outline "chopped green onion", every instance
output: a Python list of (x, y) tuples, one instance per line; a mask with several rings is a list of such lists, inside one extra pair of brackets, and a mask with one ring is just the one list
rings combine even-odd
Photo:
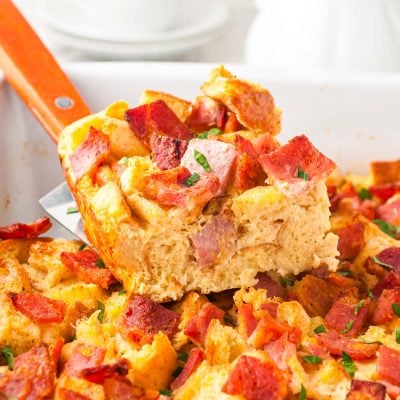
[(128, 160), (128, 157), (123, 157), (119, 160), (118, 164), (127, 164)]
[(194, 158), (199, 165), (201, 165), (206, 172), (210, 172), (211, 170), (211, 168), (205, 156), (200, 152), (196, 150), (194, 150)]
[(317, 326), (314, 330), (314, 331), (317, 335), (323, 333), (327, 332), (326, 331), (325, 327), (322, 325)]
[(353, 276), (353, 273), (351, 271), (347, 270), (341, 270), (343, 271), (338, 271), (338, 274), (344, 277)]
[(78, 213), (79, 211), (77, 207), (68, 207), (66, 212), (67, 214), (71, 214)]
[(87, 245), (84, 243), (79, 247), (79, 249), (77, 250), (81, 251), (85, 249)]
[(363, 188), (358, 192), (358, 196), (361, 200), (372, 199), (373, 195), (372, 194), (368, 189), (364, 188)]
[(371, 257), (374, 262), (379, 265), (388, 270), (392, 270), (393, 268), (392, 266), (381, 261), (375, 256), (373, 256)]
[(397, 344), (400, 344), (400, 329), (396, 329), (395, 333), (396, 341)]
[(306, 400), (307, 398), (307, 392), (303, 384), (301, 384), (301, 388), (298, 399), (301, 400)]
[(235, 322), (230, 316), (226, 315), (223, 318), (224, 322), (228, 325), (233, 326), (231, 327), (236, 327), (236, 323)]
[(176, 378), (177, 377), (178, 377), (181, 372), (182, 372), (183, 368), (182, 366), (178, 366), (172, 373), (172, 376)]
[(312, 364), (317, 364), (322, 362), (322, 358), (318, 357), (320, 356), (312, 355), (308, 355), (310, 356), (303, 356), (302, 359), (304, 361), (307, 363)]
[(339, 362), (344, 368), (349, 375), (349, 376), (353, 378), (355, 374), (356, 368), (355, 364), (354, 364), (352, 359), (346, 352), (342, 351), (342, 360)]
[(223, 133), (220, 129), (216, 128), (211, 128), (210, 130), (202, 132), (201, 134), (197, 135), (197, 138), (202, 139), (206, 139), (209, 137), (207, 136), (217, 135), (221, 135)]
[(303, 180), (308, 181), (310, 180), (309, 176), (306, 172), (302, 170), (300, 166), (298, 166), (297, 173), (296, 177), (303, 179)]
[(102, 259), (99, 258), (96, 262), (95, 265), (99, 268), (105, 268), (105, 265)]
[(399, 304), (395, 302), (395, 303), (392, 304), (392, 309), (394, 313), (395, 313), (397, 317), (400, 317), (400, 306)]
[(14, 366), (14, 355), (12, 349), (9, 345), (7, 345), (1, 350), (1, 354), (7, 363), (8, 367), (8, 369), (12, 371)]
[(123, 289), (119, 291), (118, 294), (120, 296), (121, 296), (127, 293), (128, 292), (124, 289)]
[(360, 300), (362, 301), (358, 302), (354, 310), (354, 315), (357, 316), (360, 309), (364, 307), (365, 306), (365, 302), (364, 300)]
[(345, 326), (345, 329), (342, 330), (343, 335), (344, 334), (348, 333), (351, 329), (354, 323), (354, 320), (350, 320)]
[(383, 232), (392, 237), (395, 237), (399, 232), (400, 234), (400, 226), (395, 226), (385, 221), (379, 219), (372, 220), (372, 222), (376, 224)]
[(368, 291), (368, 295), (372, 301), (373, 299), (374, 301), (374, 296), (371, 290)]
[(184, 182), (185, 186), (187, 186), (189, 187), (195, 184), (200, 179), (200, 175), (199, 174), (195, 172)]
[(160, 391), (159, 389), (159, 394), (162, 395), (166, 396), (167, 397), (172, 397), (172, 391), (167, 389), (161, 389)]
[(180, 353), (178, 353), (177, 359), (185, 363), (187, 362), (188, 358), (188, 354), (184, 352)]
[(291, 277), (281, 277), (280, 282), (283, 287), (286, 287), (293, 286), (295, 282), (295, 278)]
[(97, 320), (98, 319), (100, 323), (103, 323), (104, 318), (105, 306), (102, 302), (98, 301), (97, 302), (97, 310), (101, 310), (100, 311), (97, 316)]

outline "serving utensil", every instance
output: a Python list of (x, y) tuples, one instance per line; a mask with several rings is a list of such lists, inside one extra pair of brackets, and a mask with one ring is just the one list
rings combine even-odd
[[(65, 127), (78, 119), (90, 114), (91, 111), (74, 86), (62, 70), (52, 55), (16, 7), (11, 0), (0, 0), (0, 67), (4, 72), (5, 78), (33, 113), (53, 141), (57, 143), (59, 134)], [(38, 201), (47, 213), (79, 238), (87, 242), (83, 229), (79, 213), (67, 213), (68, 208), (76, 206), (74, 201), (65, 182)]]

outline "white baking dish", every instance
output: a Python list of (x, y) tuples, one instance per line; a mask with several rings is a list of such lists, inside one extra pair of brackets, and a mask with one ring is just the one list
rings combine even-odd
[[(283, 110), (283, 131), (280, 137), (282, 142), (299, 133), (306, 133), (318, 148), (337, 162), (343, 170), (359, 173), (367, 171), (369, 161), (373, 159), (395, 159), (400, 157), (400, 76), (394, 75), (334, 76), (322, 74), (298, 77), (271, 73), (262, 69), (241, 65), (228, 66), (231, 71), (239, 76), (265, 85), (273, 94), (279, 107)], [(30, 221), (44, 214), (37, 202), (41, 196), (62, 181), (63, 177), (60, 169), (55, 147), (33, 117), (0, 76), (0, 226), (17, 221)], [(114, 100), (127, 99), (134, 106), (144, 88), (165, 91), (192, 100), (199, 92), (199, 85), (205, 80), (212, 65), (179, 63), (87, 63), (64, 65), (65, 69), (93, 110), (98, 111)], [(55, 235), (68, 235), (57, 227), (51, 233)]]

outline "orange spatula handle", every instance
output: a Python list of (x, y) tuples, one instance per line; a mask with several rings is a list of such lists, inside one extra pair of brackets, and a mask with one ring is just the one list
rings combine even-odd
[(30, 26), (10, 0), (0, 0), (0, 68), (4, 71), (6, 79), (13, 87), (47, 131), (53, 140), (57, 142), (59, 133), (65, 126), (90, 113), (89, 108), (57, 63)]

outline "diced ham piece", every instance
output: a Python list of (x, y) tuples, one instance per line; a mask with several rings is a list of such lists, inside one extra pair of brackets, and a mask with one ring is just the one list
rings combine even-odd
[(376, 307), (372, 319), (372, 323), (375, 325), (385, 324), (389, 322), (396, 316), (392, 308), (392, 304), (396, 303), (400, 305), (400, 287), (395, 289), (385, 289), (382, 293), (378, 299)]
[(400, 198), (396, 199), (388, 202), (380, 206), (376, 209), (376, 214), (377, 218), (385, 221), (392, 224), (396, 225), (400, 225)]
[(191, 174), (187, 168), (183, 167), (179, 167), (172, 169), (159, 172), (153, 173), (144, 177), (142, 181), (142, 191), (149, 199), (157, 201), (160, 205), (182, 207), (190, 209), (198, 207), (202, 207), (209, 201), (216, 196), (220, 186), (218, 178), (214, 176), (204, 176), (192, 186), (186, 187), (185, 183)]
[(207, 332), (210, 323), (214, 318), (222, 322), (225, 312), (213, 304), (212, 303), (208, 303), (203, 305), (203, 306), (197, 314), (191, 318), (185, 327), (184, 330), (185, 335), (189, 337), (193, 341), (201, 345), (205, 344), (204, 343)]
[(191, 240), (197, 262), (200, 267), (208, 268), (215, 264), (218, 259), (222, 257), (227, 257), (233, 253), (235, 242), (234, 240), (236, 228), (233, 222), (233, 217), (230, 211), (226, 210), (215, 216), (197, 233), (192, 236)]
[(335, 331), (342, 332), (345, 336), (352, 337), (357, 337), (366, 321), (368, 314), (371, 298), (364, 299), (360, 301), (356, 296), (357, 292), (355, 288), (352, 288), (347, 290), (335, 301), (325, 317), (325, 324), (327, 328), (337, 330)]
[(238, 321), (239, 329), (247, 335), (247, 337), (250, 337), (252, 333), (253, 333), (257, 326), (258, 320), (254, 315), (253, 312), (253, 306), (250, 304), (242, 304), (238, 309)]
[(266, 351), (278, 367), (279, 369), (284, 370), (288, 369), (288, 362), (291, 357), (296, 357), (297, 352), (295, 343), (294, 343), (288, 339), (288, 333), (285, 333), (278, 339), (274, 341), (270, 342), (264, 347), (264, 351)]
[(142, 391), (132, 385), (132, 383), (125, 377), (116, 376), (108, 379), (107, 378), (103, 384), (103, 387), (105, 395), (105, 400), (135, 400), (147, 398), (147, 397), (142, 396)]
[(350, 390), (346, 396), (346, 400), (385, 400), (386, 394), (386, 387), (382, 384), (377, 382), (352, 379)]
[(98, 166), (105, 161), (109, 154), (110, 150), (110, 138), (102, 132), (91, 126), (89, 132), (85, 139), (69, 158), (76, 180), (79, 181), (84, 175), (93, 173)]
[(380, 199), (384, 202), (388, 200), (397, 193), (400, 192), (400, 184), (396, 183), (386, 183), (382, 184), (377, 184), (370, 187), (369, 190), (372, 194)]
[(58, 391), (58, 395), (60, 400), (91, 400), (90, 398), (75, 391), (68, 389), (64, 388), (60, 388)]
[(262, 185), (266, 179), (266, 175), (261, 166), (258, 160), (259, 155), (257, 153), (254, 149), (252, 143), (238, 134), (235, 134), (235, 146), (237, 151), (237, 155), (235, 165), (234, 188), (240, 190), (246, 190), (255, 186)]
[(65, 365), (65, 371), (68, 376), (73, 377), (82, 377), (82, 370), (88, 368), (99, 367), (103, 362), (106, 353), (106, 349), (101, 347), (96, 346), (87, 344), (79, 343), (74, 348), (70, 357)]
[(15, 358), (13, 371), (0, 380), (0, 394), (5, 396), (6, 399), (42, 400), (50, 398), (54, 390), (55, 372), (55, 366), (50, 357), (47, 345), (42, 343), (33, 347), (27, 352), (22, 354)]
[(191, 111), (185, 122), (191, 129), (197, 132), (201, 132), (209, 130), (211, 128), (215, 127), (221, 130), (224, 130), (224, 128), (226, 117), (226, 107), (222, 104), (215, 100), (211, 98), (203, 96), (198, 96), (191, 107)]
[(205, 358), (205, 354), (203, 350), (198, 348), (192, 348), (189, 354), (188, 359), (183, 369), (176, 379), (172, 382), (170, 386), (172, 390), (176, 390), (180, 388), (195, 371), (201, 363)]
[(381, 379), (379, 379), (379, 383), (383, 384), (386, 388), (387, 395), (391, 398), (390, 399), (396, 400), (400, 397), (397, 396), (400, 396), (400, 386), (394, 385), (388, 382)]
[(298, 183), (305, 180), (298, 176), (299, 168), (308, 175), (310, 180), (322, 179), (329, 175), (336, 167), (335, 163), (325, 156), (315, 148), (305, 135), (301, 135), (294, 138), (285, 145), (274, 151), (268, 154), (261, 155), (259, 159), (264, 170), (268, 175), (269, 178), (290, 183)]
[(17, 310), (35, 322), (40, 324), (59, 323), (63, 321), (66, 313), (66, 304), (62, 301), (49, 298), (38, 293), (32, 293), (22, 292), (20, 293), (11, 293), (10, 296), (14, 306)]
[(345, 352), (354, 360), (365, 360), (374, 357), (378, 351), (379, 345), (375, 343), (369, 344), (363, 342), (352, 340), (344, 336), (333, 330), (323, 333), (316, 336), (318, 343), (322, 346), (328, 349), (331, 355), (341, 356), (343, 350)]
[(394, 385), (400, 386), (400, 352), (382, 345), (379, 350), (378, 358), (377, 363), (377, 369), (378, 377), (389, 382)]
[(352, 223), (342, 228), (335, 232), (339, 237), (338, 245), (338, 249), (340, 254), (340, 260), (350, 260), (354, 259), (363, 248), (365, 243), (364, 234), (364, 225), (361, 223)]
[(98, 254), (93, 250), (88, 249), (77, 252), (61, 252), (61, 262), (79, 278), (78, 279), (86, 283), (94, 283), (106, 289), (113, 283), (117, 282), (116, 281), (112, 274), (105, 268), (99, 267), (97, 264), (101, 261)]
[(271, 278), (266, 272), (260, 272), (256, 275), (256, 279), (258, 279), (258, 280), (257, 284), (253, 287), (256, 289), (265, 289), (267, 292), (267, 297), (271, 298), (276, 297), (284, 298), (284, 290), (280, 283)]
[(103, 384), (105, 380), (111, 378), (115, 376), (124, 376), (128, 374), (128, 371), (131, 365), (129, 361), (125, 359), (121, 359), (121, 360), (113, 364), (104, 364), (97, 366), (85, 368), (81, 371), (81, 376), (86, 380), (90, 382), (99, 384)]
[(131, 295), (125, 308), (121, 321), (122, 334), (127, 338), (132, 341), (139, 344), (151, 343), (155, 335), (160, 332), (165, 333), (170, 339), (176, 333), (179, 323), (180, 315), (155, 302), (144, 296), (138, 295)]
[(398, 274), (400, 274), (400, 247), (390, 247), (385, 249), (378, 254), (377, 253), (376, 257), (379, 261), (388, 265), (392, 267), (394, 272)]
[[(212, 139), (194, 139), (190, 141), (186, 151), (181, 161), (181, 165), (189, 170), (192, 174), (197, 173), (201, 176), (213, 176), (218, 178), (220, 185), (218, 195), (223, 195), (227, 185), (232, 167), (236, 157), (236, 152), (235, 147), (231, 144)], [(210, 172), (207, 172), (204, 168), (195, 158), (195, 151), (202, 153), (210, 166)]]
[(287, 394), (287, 376), (283, 371), (279, 370), (272, 360), (261, 360), (255, 357), (242, 355), (239, 359), (222, 388), (222, 392), (233, 395), (240, 395), (247, 400), (282, 400), (286, 398)]
[(277, 317), (277, 310), (278, 312), (279, 303), (275, 302), (268, 302), (261, 305), (261, 309), (264, 310), (268, 311), (268, 312), (275, 320)]
[(152, 134), (154, 133), (159, 135), (168, 136), (182, 140), (187, 140), (192, 139), (193, 135), (185, 124), (180, 121), (173, 111), (169, 108), (165, 102), (161, 100), (156, 101), (148, 104), (144, 104), (132, 109), (127, 110), (125, 114), (125, 119), (136, 136), (140, 139), (142, 143), (148, 146)]
[(0, 227), (0, 240), (15, 239), (26, 239), (35, 238), (39, 236), (47, 231), (52, 227), (52, 223), (48, 217), (43, 217), (38, 219), (32, 223), (28, 224), (20, 223), (16, 223), (8, 226)]
[(383, 277), (376, 285), (373, 289), (372, 291), (373, 295), (375, 298), (381, 296), (382, 293), (384, 289), (391, 289), (400, 288), (400, 275), (395, 273), (392, 271), (383, 276)]
[(181, 159), (187, 148), (188, 144), (188, 140), (182, 140), (172, 137), (153, 134), (150, 139), (150, 146), (152, 154), (152, 159), (157, 165), (160, 170), (165, 170), (173, 168), (178, 167)]

